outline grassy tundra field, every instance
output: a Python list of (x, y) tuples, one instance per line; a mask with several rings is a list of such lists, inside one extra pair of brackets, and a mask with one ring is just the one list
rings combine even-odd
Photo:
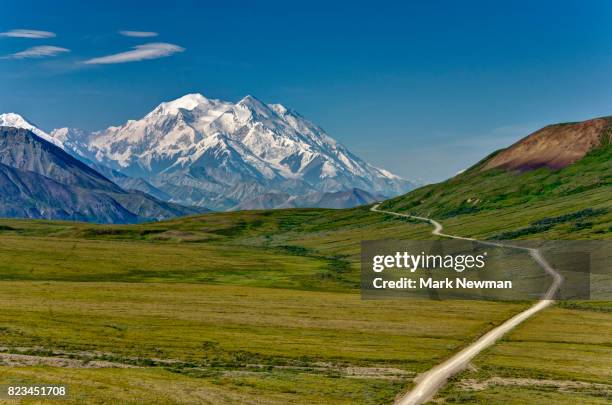
[[(543, 169), (517, 174), (499, 170), (479, 171), (490, 157), (458, 176), (443, 183), (424, 187), (409, 194), (383, 203), (381, 209), (419, 214), (440, 219), (448, 233), (484, 239), (612, 239), (612, 146), (606, 143), (576, 163), (558, 171)], [(529, 319), (476, 359), (472, 367), (458, 376), (438, 395), (437, 400), (448, 403), (517, 404), (549, 403), (562, 404), (603, 404), (612, 402), (612, 301), (589, 301), (585, 302), (561, 302)], [(612, 273), (591, 276), (591, 288), (606, 289), (609, 297)]]
[[(357, 294), (318, 292), (219, 285), (148, 283), (10, 282), (2, 283), (2, 328), (0, 335), (5, 346), (1, 359), (8, 364), (27, 365), (33, 358), (43, 363), (34, 367), (0, 368), (0, 375), (12, 382), (43, 380), (47, 382), (74, 381), (75, 402), (84, 399), (105, 402), (139, 402), (141, 390), (132, 390), (124, 378), (138, 383), (150, 398), (158, 397), (164, 402), (199, 402), (211, 393), (210, 403), (252, 396), (250, 402), (353, 403), (388, 403), (414, 376), (450, 354), (468, 341), (521, 308), (521, 304), (474, 303), (462, 302), (428, 305), (412, 302), (389, 303), (382, 308), (378, 302), (362, 302)], [(61, 358), (75, 363), (68, 367), (61, 367)], [(188, 391), (178, 396), (174, 392), (179, 386)], [(432, 310), (436, 312), (436, 323), (430, 322)]]
[[(76, 402), (85, 399), (101, 402), (138, 401), (139, 396), (161, 398), (163, 402), (218, 402), (386, 403), (411, 384), (411, 379), (527, 305), (522, 303), (448, 302), (385, 301), (361, 301), (357, 288), (359, 241), (366, 238), (424, 238), (430, 232), (426, 224), (408, 224), (361, 208), (347, 211), (319, 210), (297, 210), (217, 214), (135, 226), (102, 226), (61, 222), (2, 220), (0, 226), (0, 298), (3, 310), (0, 316), (2, 378), (15, 383), (42, 379), (46, 382), (70, 380)], [(178, 387), (187, 390), (178, 396), (172, 391)], [(134, 390), (128, 381), (139, 381)]]
[[(369, 211), (369, 207), (344, 210), (309, 209), (215, 213), (149, 224), (105, 226), (80, 223), (1, 219), (0, 233), (0, 379), (9, 383), (69, 383), (72, 403), (137, 403), (155, 401), (159, 403), (388, 403), (411, 386), (415, 377), (530, 304), (525, 302), (431, 301), (361, 301), (358, 289), (360, 240), (370, 239), (431, 239), (429, 225)], [(400, 212), (412, 212), (439, 218), (448, 232), (481, 238), (505, 238), (610, 239), (612, 218), (610, 172), (606, 159), (596, 154), (558, 172), (540, 170), (524, 174), (465, 172), (462, 181), (451, 180), (384, 203), (383, 208)], [(560, 303), (524, 323), (474, 361), (473, 367), (453, 379), (435, 401), (488, 403), (603, 403), (610, 400), (612, 369), (612, 307), (606, 302)], [(475, 185), (485, 183), (484, 192), (475, 195)]]

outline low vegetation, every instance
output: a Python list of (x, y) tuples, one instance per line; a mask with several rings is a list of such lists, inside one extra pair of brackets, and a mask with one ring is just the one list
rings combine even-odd
[(611, 337), (609, 332), (612, 328), (612, 317), (608, 314), (610, 303), (586, 302), (578, 305), (569, 304), (575, 309), (567, 309), (568, 305), (562, 303), (561, 308), (552, 308), (527, 321), (508, 335), (500, 342), (476, 359), (472, 368), (458, 376), (439, 396), (449, 403), (464, 401), (475, 403), (519, 403), (600, 404), (609, 403), (612, 393), (612, 367)]
[[(55, 359), (70, 358), (84, 361), (82, 370), (59, 371), (51, 363), (14, 369), (0, 367), (0, 374), (17, 382), (32, 380), (57, 381), (58, 376), (65, 376), (77, 398), (85, 396), (98, 400), (109, 399), (119, 391), (118, 397), (136, 401), (140, 388), (164, 378), (168, 381), (152, 389), (170, 402), (187, 397), (185, 393), (174, 395), (172, 390), (182, 386), (205, 395), (208, 389), (216, 395), (226, 394), (227, 402), (236, 395), (254, 395), (263, 402), (326, 402), (387, 403), (415, 376), (522, 308), (524, 304), (460, 301), (423, 303), (416, 301), (386, 302), (385, 307), (376, 301), (362, 301), (358, 294), (319, 292), (201, 284), (5, 281), (0, 284), (0, 340), (3, 345), (0, 362), (9, 364), (25, 360), (10, 358), (16, 354)], [(137, 369), (111, 370), (94, 366), (99, 361), (111, 362), (117, 368), (131, 366)], [(141, 379), (132, 391), (123, 379), (130, 381)], [(436, 312), (436, 322), (431, 322), (431, 313)]]
[(448, 232), (481, 238), (509, 239), (520, 238), (563, 239), (600, 239), (612, 237), (610, 226), (612, 219), (612, 164), (612, 146), (608, 144), (594, 150), (577, 163), (556, 171), (544, 168), (527, 172), (509, 172), (497, 169), (484, 171), (479, 170), (493, 155), (487, 158), (464, 173), (443, 183), (426, 186), (407, 195), (386, 201), (381, 208), (403, 212), (407, 212), (442, 219)]
[[(71, 385), (71, 402), (132, 403), (153, 400), (163, 403), (231, 403), (255, 401), (261, 403), (390, 403), (398, 393), (411, 387), (413, 378), (529, 304), (464, 301), (362, 301), (358, 292), (360, 241), (371, 239), (432, 239), (430, 225), (375, 212), (363, 207), (346, 210), (305, 209), (216, 213), (128, 226), (62, 222), (0, 219), (0, 379), (10, 382), (63, 382)], [(477, 166), (456, 179), (423, 188), (383, 204), (386, 210), (416, 213), (440, 219), (449, 233), (486, 238), (537, 238), (604, 239), (612, 236), (610, 146), (606, 146), (574, 165), (556, 172), (542, 169), (527, 173), (479, 172)], [(530, 320), (474, 362), (476, 368), (459, 376), (440, 395), (447, 402), (503, 403), (564, 402), (601, 403), (607, 393), (600, 385), (610, 380), (610, 303), (563, 302)], [(579, 382), (588, 384), (565, 392), (564, 385), (537, 384), (543, 380)], [(481, 389), (470, 389), (464, 380), (494, 381)], [(58, 362), (70, 360), (73, 367), (61, 367)], [(515, 383), (499, 383), (498, 377)]]

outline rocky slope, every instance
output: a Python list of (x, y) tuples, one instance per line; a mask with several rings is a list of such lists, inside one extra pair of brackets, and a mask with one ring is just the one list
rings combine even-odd
[(368, 204), (386, 199), (380, 195), (374, 195), (362, 190), (356, 188), (351, 190), (332, 192), (315, 192), (302, 196), (293, 196), (287, 193), (267, 193), (245, 201), (232, 208), (232, 210), (248, 210), (278, 208), (302, 208), (311, 207), (340, 209), (345, 208), (350, 208)]
[(0, 127), (0, 212), (0, 216), (54, 219), (65, 219), (107, 223), (128, 223), (169, 218), (203, 211), (161, 201), (144, 193), (126, 191), (93, 169), (39, 135), (27, 129), (11, 127)]

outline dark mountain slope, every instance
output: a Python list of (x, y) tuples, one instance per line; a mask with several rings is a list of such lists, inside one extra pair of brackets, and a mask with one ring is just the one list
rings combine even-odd
[(372, 194), (360, 189), (355, 188), (350, 190), (333, 192), (317, 192), (311, 193), (301, 196), (293, 196), (287, 193), (267, 193), (248, 200), (234, 207), (233, 210), (275, 209), (286, 208), (304, 208), (309, 207), (342, 209), (356, 207), (385, 199), (385, 197)]
[(108, 223), (128, 223), (200, 213), (206, 210), (185, 207), (161, 201), (142, 192), (126, 191), (90, 167), (28, 130), (9, 127), (0, 127), (0, 163), (3, 169), (2, 195), (0, 195), (0, 214), (4, 216), (55, 219), (72, 219), (86, 221)]
[(92, 168), (118, 185), (124, 190), (130, 191), (131, 190), (141, 191), (162, 201), (168, 201), (172, 198), (163, 191), (152, 185), (144, 179), (136, 177), (130, 177), (116, 170), (110, 168), (101, 164), (90, 162), (86, 162)]
[(18, 217), (44, 219), (55, 219), (85, 221), (90, 221), (102, 223), (131, 223), (138, 222), (138, 216), (128, 210), (111, 197), (101, 192), (97, 192), (59, 183), (37, 173), (20, 170), (0, 163), (0, 217)]
[(9, 127), (0, 127), (0, 163), (22, 170), (37, 173), (54, 180), (62, 184), (110, 192), (124, 192), (121, 188), (88, 166), (54, 145), (44, 140), (27, 130)]
[(364, 205), (385, 199), (385, 197), (372, 194), (360, 189), (355, 188), (350, 190), (323, 194), (317, 202), (317, 207), (324, 208), (349, 208)]

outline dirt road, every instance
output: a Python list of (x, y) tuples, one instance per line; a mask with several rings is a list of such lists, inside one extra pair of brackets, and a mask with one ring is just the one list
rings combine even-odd
[(371, 211), (402, 217), (410, 218), (428, 222), (434, 226), (433, 235), (457, 239), (476, 241), (482, 244), (517, 249), (526, 250), (532, 257), (552, 278), (553, 282), (542, 299), (528, 309), (516, 315), (497, 327), (491, 330), (474, 342), (442, 363), (434, 367), (418, 377), (416, 386), (396, 401), (397, 405), (414, 405), (421, 404), (431, 399), (446, 382), (450, 377), (465, 369), (473, 358), (481, 352), (492, 345), (508, 332), (533, 315), (551, 305), (556, 293), (563, 281), (563, 277), (546, 261), (538, 250), (509, 244), (476, 240), (476, 239), (442, 233), (443, 227), (440, 223), (432, 219), (428, 218), (397, 213), (378, 209), (380, 203), (372, 206)]

